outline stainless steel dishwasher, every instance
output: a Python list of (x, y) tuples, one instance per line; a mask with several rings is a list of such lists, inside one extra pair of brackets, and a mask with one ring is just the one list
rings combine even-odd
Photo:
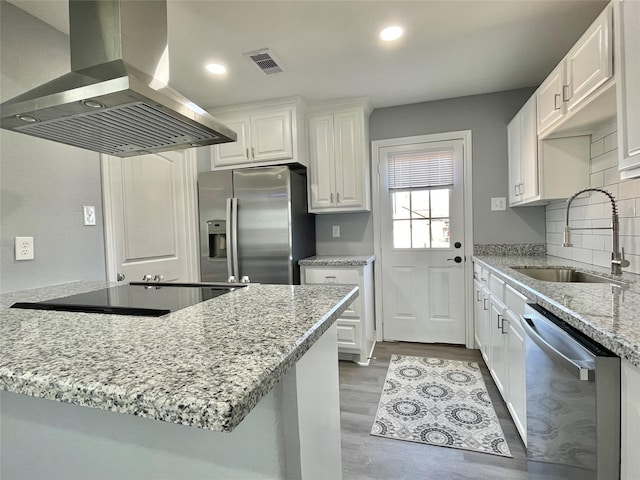
[(526, 306), (522, 324), (527, 335), (526, 344), (527, 452), (528, 471), (532, 479), (585, 480), (617, 480), (620, 474), (620, 358), (538, 305), (530, 304)]

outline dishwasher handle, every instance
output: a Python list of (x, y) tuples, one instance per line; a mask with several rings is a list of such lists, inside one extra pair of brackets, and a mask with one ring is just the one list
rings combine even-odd
[(581, 365), (568, 357), (548, 343), (534, 328), (534, 317), (527, 315), (522, 315), (523, 320), (522, 325), (529, 338), (541, 349), (551, 357), (555, 361), (565, 366), (568, 370), (573, 372), (580, 381), (589, 381), (595, 379), (595, 370)]

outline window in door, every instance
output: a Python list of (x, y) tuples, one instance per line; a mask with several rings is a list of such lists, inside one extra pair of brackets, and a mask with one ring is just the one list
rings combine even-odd
[(390, 156), (388, 163), (388, 178), (392, 209), (393, 249), (427, 249), (450, 248), (450, 211), (449, 207), (453, 186), (453, 150), (396, 153)]

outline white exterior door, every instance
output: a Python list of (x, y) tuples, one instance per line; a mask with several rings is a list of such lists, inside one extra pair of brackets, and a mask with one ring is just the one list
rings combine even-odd
[(145, 275), (160, 276), (166, 281), (177, 281), (181, 282), (198, 281), (197, 246), (196, 179), (195, 159), (191, 153), (180, 151), (121, 158), (103, 155), (102, 161), (107, 267), (108, 281), (141, 281)]
[(464, 262), (464, 192), (463, 188), (464, 144), (462, 139), (429, 141), (383, 147), (378, 150), (379, 192), (379, 214), (383, 339), (416, 342), (466, 344), (466, 316)]

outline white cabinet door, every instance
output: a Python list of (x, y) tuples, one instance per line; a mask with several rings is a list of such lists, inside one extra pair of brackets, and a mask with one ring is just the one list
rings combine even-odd
[(214, 160), (215, 166), (223, 166), (245, 164), (250, 161), (249, 157), (250, 151), (250, 116), (238, 118), (229, 121), (223, 120), (226, 125), (237, 133), (237, 141), (218, 145), (215, 146)]
[(353, 212), (370, 210), (369, 168), (367, 122), (365, 107), (352, 105), (330, 108), (320, 108), (308, 119), (310, 164), (309, 187), (309, 211), (313, 213)]
[(537, 132), (540, 133), (561, 119), (564, 114), (564, 105), (562, 101), (563, 78), (564, 62), (561, 62), (549, 75), (536, 91), (535, 95), (537, 104)]
[(508, 331), (506, 352), (506, 362), (508, 367), (507, 388), (507, 392), (506, 396), (508, 409), (525, 444), (526, 444), (526, 381), (525, 358), (526, 351), (525, 340), (525, 334), (520, 322), (519, 316), (507, 309), (505, 311), (505, 324)]
[(519, 112), (511, 121), (508, 125), (507, 129), (508, 137), (508, 157), (509, 179), (509, 201), (510, 205), (514, 205), (520, 202), (521, 198), (520, 191), (521, 177), (521, 153), (520, 144), (521, 116)]
[(493, 378), (503, 398), (506, 398), (506, 391), (508, 367), (506, 355), (507, 351), (507, 337), (505, 327), (503, 324), (505, 307), (493, 294), (490, 298), (490, 320), (489, 324), (490, 334), (490, 347), (491, 351), (489, 368)]
[(477, 346), (481, 351), (485, 342), (482, 328), (483, 324), (482, 320), (484, 315), (483, 302), (483, 293), (481, 283), (476, 279), (474, 279), (474, 334)]
[(521, 185), (519, 191), (521, 195), (520, 199), (525, 202), (538, 197), (540, 193), (539, 182), (538, 141), (536, 125), (536, 105), (535, 98), (531, 97), (527, 102), (522, 109), (520, 113), (521, 114), (519, 143), (521, 160)]
[(292, 110), (288, 109), (251, 115), (251, 160), (257, 162), (277, 160), (285, 160), (293, 158), (292, 117)]
[(607, 7), (569, 52), (566, 57), (566, 82), (562, 100), (567, 102), (567, 111), (572, 111), (589, 95), (612, 76), (613, 72), (612, 36), (611, 28), (612, 22), (612, 13), (611, 8)]
[(350, 207), (360, 208), (364, 206), (364, 185), (365, 179), (363, 173), (364, 154), (363, 141), (363, 117), (361, 112), (355, 111), (335, 113), (334, 118), (334, 142), (336, 186), (336, 205), (341, 208)]
[(330, 208), (334, 202), (335, 182), (334, 139), (333, 115), (326, 115), (309, 118), (310, 169), (310, 174), (309, 178), (310, 182), (309, 194), (310, 198), (310, 210), (319, 209)]
[(539, 173), (536, 120), (536, 98), (532, 96), (508, 125), (509, 185), (509, 194), (510, 206), (534, 199), (539, 196)]
[(619, 2), (614, 2), (616, 17), (616, 62), (618, 137), (619, 161), (620, 174), (622, 178), (628, 178), (640, 176), (640, 2), (626, 0)]

